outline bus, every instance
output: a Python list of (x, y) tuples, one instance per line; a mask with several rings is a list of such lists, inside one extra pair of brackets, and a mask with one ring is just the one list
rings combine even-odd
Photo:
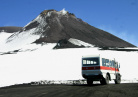
[(87, 80), (87, 84), (90, 85), (94, 84), (93, 83), (93, 81), (100, 81), (101, 84), (109, 84), (109, 81), (114, 80), (115, 84), (120, 84), (121, 80), (121, 75), (119, 70), (120, 66), (120, 64), (114, 59), (116, 58), (107, 57), (99, 55), (90, 55), (86, 56), (82, 56), (82, 77), (86, 79)]

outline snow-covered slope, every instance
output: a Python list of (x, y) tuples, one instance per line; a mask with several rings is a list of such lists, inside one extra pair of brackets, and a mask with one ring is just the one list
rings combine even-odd
[(76, 80), (83, 79), (81, 75), (81, 60), (82, 56), (87, 55), (99, 54), (113, 57), (120, 62), (121, 66), (120, 71), (121, 71), (122, 79), (130, 81), (130, 80), (138, 82), (137, 81), (138, 79), (137, 74), (138, 76), (137, 67), (138, 61), (137, 63), (138, 53), (136, 52), (131, 52), (111, 51), (103, 51), (99, 50), (96, 48), (86, 48), (66, 49), (61, 49), (55, 50), (51, 49), (57, 44), (47, 44), (34, 51), (30, 52), (20, 52), (16, 54), (14, 54), (0, 55), (0, 81), (0, 86), (4, 86), (16, 84), (27, 83), (34, 81), (47, 80)]
[(17, 32), (12, 35), (5, 40), (4, 43), (0, 44), (0, 52), (5, 52), (17, 50), (23, 48), (23, 46), (28, 45), (26, 44), (30, 44), (40, 37), (39, 35), (33, 35), (34, 31), (35, 33), (36, 28), (33, 28), (33, 29), (25, 31), (21, 33)]
[[(5, 52), (17, 50), (22, 48), (27, 45), (32, 43), (41, 37), (41, 33), (43, 32), (43, 27), (47, 25), (45, 24), (47, 24), (41, 16), (40, 14), (39, 16), (24, 27), (23, 26), (22, 30), (14, 33), (9, 37), (6, 39), (5, 38), (5, 43), (1, 43), (0, 46), (0, 52)], [(30, 29), (27, 29), (27, 26), (29, 26), (29, 24), (34, 24), (32, 23), (37, 23), (38, 25), (38, 23), (40, 24), (35, 27)], [(39, 32), (39, 34), (36, 34), (36, 32)]]
[(4, 44), (2, 42), (6, 40), (8, 37), (12, 35), (12, 33), (8, 33), (3, 31), (1, 32), (0, 33), (0, 44)]

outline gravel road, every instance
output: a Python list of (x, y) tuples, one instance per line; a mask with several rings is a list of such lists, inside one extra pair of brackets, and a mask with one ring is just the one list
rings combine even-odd
[(38, 85), (34, 86), (28, 85), (19, 85), (7, 87), (0, 88), (0, 97), (138, 97), (138, 83), (125, 83), (123, 84), (116, 84), (118, 85), (112, 84), (106, 85), (94, 84), (93, 86), (81, 85)]

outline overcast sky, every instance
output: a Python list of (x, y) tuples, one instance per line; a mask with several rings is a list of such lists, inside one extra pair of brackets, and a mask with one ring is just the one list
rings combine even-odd
[(109, 32), (137, 46), (138, 46), (138, 37), (137, 39), (138, 33), (138, 0), (0, 0), (0, 26), (19, 26), (23, 27), (24, 26), (29, 22), (35, 18), (44, 10), (50, 9), (54, 9), (58, 11), (62, 10), (64, 8), (71, 13), (73, 13), (77, 16), (76, 17), (80, 18), (84, 21), (91, 25)]

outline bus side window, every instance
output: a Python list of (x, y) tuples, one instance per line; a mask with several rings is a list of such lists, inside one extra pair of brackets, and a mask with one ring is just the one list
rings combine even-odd
[(106, 66), (109, 67), (109, 59), (106, 59)]
[(118, 63), (117, 61), (116, 68), (118, 68)]
[(114, 69), (115, 67), (115, 61), (112, 61), (113, 65)]
[(112, 59), (111, 63), (112, 61), (112, 67), (114, 67), (114, 61)]
[(119, 69), (120, 67), (120, 62), (118, 67)]
[(110, 67), (112, 67), (112, 61), (110, 59)]
[(91, 60), (91, 64), (94, 64), (93, 60), (92, 62)]
[(90, 64), (90, 60), (87, 60), (87, 64)]
[(83, 59), (83, 64), (88, 64), (86, 62), (88, 61), (84, 60)]
[(102, 66), (106, 66), (105, 61), (104, 57), (103, 59), (102, 57)]

